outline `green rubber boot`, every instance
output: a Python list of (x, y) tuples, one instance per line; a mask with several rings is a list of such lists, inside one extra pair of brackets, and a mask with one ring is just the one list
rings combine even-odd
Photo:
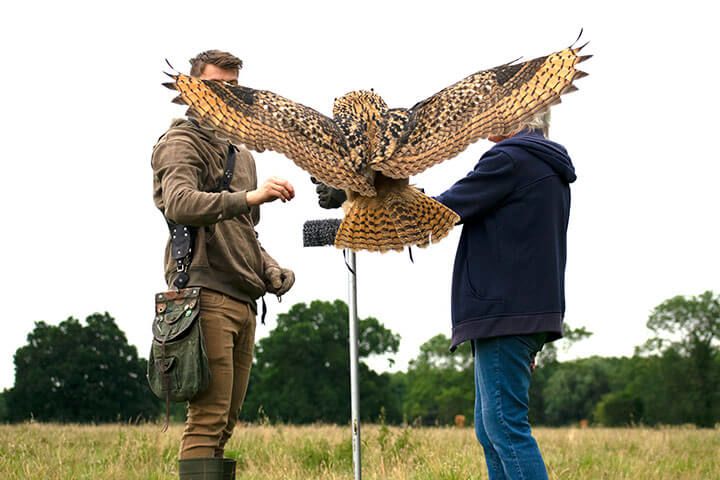
[(180, 480), (223, 480), (227, 478), (224, 474), (224, 462), (222, 458), (196, 458), (194, 459), (179, 460), (179, 476)]
[(236, 461), (230, 458), (223, 458), (223, 480), (235, 480), (236, 476)]

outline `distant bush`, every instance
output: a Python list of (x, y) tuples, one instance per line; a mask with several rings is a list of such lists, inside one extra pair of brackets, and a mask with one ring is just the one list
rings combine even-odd
[(2, 391), (4, 392), (0, 392), (0, 423), (3, 423), (7, 421), (8, 417), (7, 407), (6, 402), (6, 390)]
[(643, 412), (643, 405), (642, 400), (626, 392), (614, 392), (603, 396), (597, 405), (594, 412), (594, 418), (596, 422), (606, 426), (626, 426), (635, 424), (641, 421)]

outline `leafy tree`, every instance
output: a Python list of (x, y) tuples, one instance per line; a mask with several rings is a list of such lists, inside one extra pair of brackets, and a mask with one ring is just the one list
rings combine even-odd
[(621, 391), (609, 393), (604, 396), (597, 405), (594, 412), (594, 419), (599, 423), (606, 426), (626, 426), (634, 424), (642, 418), (643, 412), (643, 404), (641, 399), (628, 392)]
[(425, 367), (443, 370), (450, 370), (461, 371), (473, 368), (474, 363), (469, 342), (464, 343), (454, 352), (449, 351), (450, 340), (444, 334), (439, 334), (424, 343), (420, 348), (420, 352), (417, 358), (411, 362), (411, 365), (417, 367)]
[(543, 395), (543, 391), (549, 379), (558, 368), (559, 364), (555, 358), (551, 363), (546, 360), (541, 363), (538, 359), (538, 368), (533, 372), (529, 392), (529, 420), (532, 425), (543, 425), (549, 423), (545, 415), (545, 399)]
[(569, 325), (565, 323), (564, 330), (564, 337), (557, 341), (545, 344), (543, 348), (538, 354), (536, 358), (536, 363), (538, 367), (533, 374), (529, 394), (529, 419), (532, 424), (544, 424), (553, 423), (545, 416), (545, 399), (543, 392), (549, 380), (558, 368), (560, 364), (557, 359), (558, 347), (564, 351), (577, 342), (590, 337), (593, 334), (583, 327), (573, 328)]
[[(677, 351), (671, 348), (658, 355), (646, 356), (637, 355), (627, 360), (629, 368), (622, 375), (625, 381), (624, 390), (636, 397), (641, 399), (643, 406), (641, 422), (650, 425), (663, 424), (675, 424), (696, 423), (697, 419), (703, 408), (703, 403), (699, 397), (693, 376), (688, 374), (693, 369), (690, 359), (683, 356)], [(713, 368), (717, 373), (720, 361)]]
[(8, 420), (8, 415), (6, 403), (7, 390), (2, 390), (4, 391), (0, 393), (0, 422), (4, 422)]
[[(662, 377), (676, 384), (678, 390), (686, 398), (686, 402), (693, 405), (693, 412), (690, 419), (699, 426), (712, 427), (720, 417), (720, 374), (718, 367), (720, 335), (720, 295), (707, 291), (700, 295), (691, 297), (677, 296), (664, 302), (655, 308), (646, 325), (655, 335), (637, 353), (659, 353), (667, 360), (660, 363), (663, 368)], [(682, 371), (677, 370), (678, 364), (683, 364)]]
[(10, 419), (15, 421), (33, 418), (44, 421), (89, 422), (125, 421), (130, 419), (156, 417), (158, 404), (152, 396), (145, 378), (146, 360), (139, 358), (135, 347), (128, 344), (126, 337), (109, 314), (92, 314), (86, 318), (86, 327), (72, 317), (55, 326), (42, 322), (36, 322), (34, 330), (27, 337), (27, 344), (16, 351), (14, 358), (16, 373), (15, 386), (7, 393), (7, 406)]
[(582, 419), (590, 419), (596, 405), (601, 398), (610, 391), (609, 378), (604, 360), (596, 356), (591, 358), (562, 363), (549, 378), (542, 392), (544, 400), (544, 415), (548, 424), (561, 425), (574, 423)]
[(462, 345), (452, 354), (448, 348), (450, 341), (447, 337), (441, 334), (430, 339), (420, 347), (420, 355), (410, 363), (406, 377), (406, 389), (404, 405), (404, 412), (409, 419), (431, 424), (451, 424), (457, 414), (465, 415), (468, 419), (472, 419), (474, 404), (474, 391), (473, 360), (468, 342)]
[(540, 366), (546, 366), (557, 362), (557, 344), (560, 344), (563, 351), (567, 350), (574, 344), (593, 335), (593, 333), (589, 331), (584, 327), (574, 328), (567, 324), (564, 325), (563, 338), (555, 342), (547, 343), (537, 355), (537, 364)]
[[(448, 351), (449, 339), (443, 335), (437, 335), (422, 345), (418, 357), (411, 362), (404, 380), (406, 384), (405, 388), (404, 413), (410, 419), (419, 419), (424, 423), (436, 423), (447, 424), (453, 422), (455, 415), (460, 414), (472, 419), (474, 407), (474, 363), (469, 342), (464, 344), (453, 354)], [(546, 344), (538, 357), (538, 363), (541, 367), (534, 372), (530, 392), (530, 418), (533, 423), (548, 423), (545, 413), (545, 399), (543, 391), (550, 378), (558, 368), (555, 343)], [(576, 329), (566, 326), (562, 342), (568, 345), (593, 335), (582, 327)], [(591, 413), (594, 404), (588, 407)], [(551, 407), (550, 414), (554, 414)]]
[[(258, 343), (247, 399), (242, 414), (245, 419), (255, 419), (260, 411), (271, 418), (295, 423), (321, 422), (346, 423), (350, 420), (349, 343), (348, 307), (344, 302), (337, 300), (333, 302), (313, 301), (309, 306), (303, 303), (295, 304), (287, 313), (279, 315), (277, 327)], [(377, 374), (361, 362), (359, 366), (362, 419), (376, 419), (384, 406), (388, 421), (400, 418), (399, 401), (393, 394), (393, 386), (390, 374)], [(384, 327), (377, 319), (370, 317), (359, 321), (359, 354), (361, 358), (376, 354), (397, 353), (400, 337)]]
[(720, 294), (715, 294), (709, 290), (700, 295), (691, 297), (677, 296), (664, 302), (655, 308), (647, 323), (647, 327), (657, 335), (647, 342), (645, 350), (652, 351), (662, 351), (670, 346), (682, 354), (690, 357), (697, 353), (705, 354), (717, 346), (720, 341)]

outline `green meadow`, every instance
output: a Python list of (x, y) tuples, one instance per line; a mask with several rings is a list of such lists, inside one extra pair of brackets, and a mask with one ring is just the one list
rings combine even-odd
[[(98, 426), (27, 423), (0, 426), (0, 478), (60, 480), (77, 479), (157, 480), (177, 478), (177, 449), (183, 426), (174, 425), (164, 434), (156, 424), (136, 426), (115, 424)], [(551, 479), (693, 479), (720, 479), (720, 429), (697, 429), (693, 427), (663, 428), (537, 428), (535, 432), (548, 466)], [(237, 479), (249, 480), (352, 479), (352, 451), (349, 428), (325, 425), (301, 426), (265, 425), (244, 425), (237, 428), (225, 453), (238, 461)], [(408, 428), (368, 425), (362, 428), (363, 479), (463, 480), (487, 478), (482, 452), (471, 428), (437, 427)]]

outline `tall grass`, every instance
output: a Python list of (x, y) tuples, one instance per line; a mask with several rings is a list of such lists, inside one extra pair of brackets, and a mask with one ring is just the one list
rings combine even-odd
[[(174, 426), (164, 434), (157, 425), (132, 426), (122, 425), (85, 426), (35, 423), (0, 427), (0, 479), (89, 479), (156, 480), (177, 478), (177, 450), (182, 426)], [(535, 433), (544, 455), (552, 479), (720, 479), (720, 430), (700, 430), (691, 428), (617, 429), (537, 428)], [(352, 479), (352, 451), (349, 428), (323, 425), (291, 426), (248, 425), (238, 427), (225, 452), (239, 462), (238, 479), (250, 480), (333, 479)], [(482, 452), (470, 428), (402, 428), (373, 425), (362, 428), (363, 479), (462, 480), (487, 478)]]

